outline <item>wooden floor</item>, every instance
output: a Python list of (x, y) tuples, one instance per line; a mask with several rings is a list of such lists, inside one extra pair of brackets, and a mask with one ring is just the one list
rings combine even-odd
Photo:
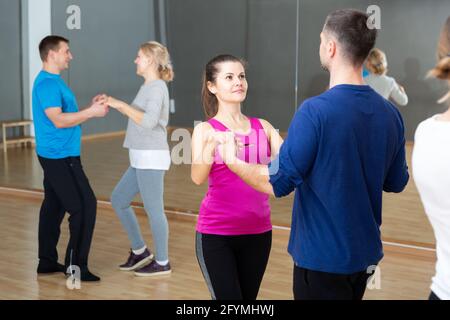
[[(424, 213), (420, 199), (412, 177), (411, 177), (405, 191), (400, 194), (384, 194), (383, 205), (383, 217), (382, 232), (384, 240), (428, 247), (434, 247), (435, 239), (430, 225)], [(127, 150), (122, 148), (123, 137), (106, 138), (83, 142), (82, 163), (98, 198), (108, 200), (114, 187), (128, 166), (129, 162)], [(26, 149), (9, 149), (7, 155), (0, 156), (0, 186), (7, 186), (28, 189), (35, 189), (42, 190), (42, 183), (43, 175), (34, 150), (30, 148)], [(190, 212), (197, 212), (201, 201), (205, 193), (207, 185), (197, 186), (190, 181), (190, 165), (172, 165), (165, 178), (165, 207), (172, 209), (180, 209)], [(272, 213), (272, 221), (275, 225), (290, 226), (293, 194), (283, 199), (271, 199)], [(407, 149), (408, 164), (410, 164), (412, 146), (408, 144)], [(135, 201), (141, 201), (138, 196)]]
[[(128, 254), (128, 241), (119, 221), (108, 204), (100, 205), (90, 258), (90, 269), (102, 277), (102, 281), (98, 283), (83, 283), (80, 291), (72, 291), (65, 289), (65, 277), (61, 274), (38, 276), (35, 272), (37, 264), (37, 231), (39, 210), (42, 195), (21, 196), (15, 192), (6, 192), (0, 188), (0, 289), (0, 300), (11, 299), (144, 299), (168, 300), (189, 299), (210, 299), (209, 295), (196, 260), (194, 243), (195, 225), (195, 218), (176, 214), (168, 214), (170, 231), (169, 252), (173, 274), (159, 278), (136, 278), (130, 273), (119, 271), (117, 266), (125, 260)], [(385, 245), (385, 257), (381, 264), (381, 289), (367, 290), (365, 299), (427, 299), (430, 281), (434, 271), (435, 252), (428, 250), (407, 248), (389, 245)], [(274, 230), (273, 244), (268, 267), (261, 287), (258, 299), (292, 299), (292, 261), (286, 250), (289, 235), (287, 230)], [(138, 218), (148, 245), (152, 247), (150, 234), (144, 214), (140, 213)], [(62, 225), (62, 234), (59, 245), (59, 252), (63, 254), (67, 239), (67, 219)]]

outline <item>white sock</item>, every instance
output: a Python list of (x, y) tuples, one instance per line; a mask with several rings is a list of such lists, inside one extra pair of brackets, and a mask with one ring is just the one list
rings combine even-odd
[(159, 265), (164, 266), (166, 266), (168, 264), (169, 260), (165, 260), (163, 261), (156, 261)]
[(145, 252), (145, 251), (147, 248), (145, 245), (143, 248), (136, 250), (132, 250), (135, 255), (140, 255)]

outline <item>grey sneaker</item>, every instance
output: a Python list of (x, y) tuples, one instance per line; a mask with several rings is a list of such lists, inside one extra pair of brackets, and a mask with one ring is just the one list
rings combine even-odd
[(169, 262), (166, 266), (159, 265), (156, 261), (152, 261), (150, 264), (134, 272), (135, 276), (146, 277), (157, 276), (170, 274), (172, 270)]
[(119, 266), (120, 270), (125, 271), (132, 271), (144, 266), (151, 262), (153, 255), (148, 249), (145, 249), (145, 250), (142, 254), (138, 255), (134, 254), (132, 250), (130, 250), (130, 254), (128, 258), (127, 262)]

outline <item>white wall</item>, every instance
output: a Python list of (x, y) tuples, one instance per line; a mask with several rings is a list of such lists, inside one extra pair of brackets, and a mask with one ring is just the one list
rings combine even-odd
[[(24, 107), (24, 118), (32, 119), (32, 108), (31, 104), (32, 100), (32, 89), (34, 80), (42, 67), (42, 62), (40, 58), (38, 49), (39, 43), (44, 37), (52, 33), (51, 26), (51, 0), (22, 0), (22, 11), (23, 23), (22, 27), (23, 47), (24, 51), (23, 56), (23, 68)], [(34, 136), (34, 128), (30, 134)]]

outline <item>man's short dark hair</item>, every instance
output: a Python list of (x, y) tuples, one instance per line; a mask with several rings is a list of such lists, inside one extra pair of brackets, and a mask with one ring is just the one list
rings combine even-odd
[(42, 62), (46, 61), (49, 52), (50, 50), (57, 51), (61, 42), (69, 43), (69, 40), (63, 37), (55, 35), (50, 35), (41, 40), (40, 44), (39, 45), (39, 51)]
[(352, 9), (341, 9), (333, 12), (328, 15), (325, 22), (324, 31), (329, 32), (336, 37), (337, 41), (342, 47), (344, 56), (355, 66), (359, 66), (363, 64), (369, 53), (376, 43), (377, 31), (375, 28), (371, 29), (368, 28), (367, 24), (369, 17), (365, 12)]

